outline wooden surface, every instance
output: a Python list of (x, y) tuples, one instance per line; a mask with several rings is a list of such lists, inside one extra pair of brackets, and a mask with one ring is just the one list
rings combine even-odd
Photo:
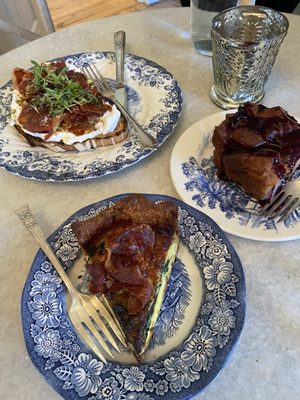
[(75, 25), (79, 23), (91, 20), (99, 19), (115, 15), (156, 8), (180, 7), (180, 0), (161, 0), (160, 2), (149, 5), (141, 3), (136, 0), (58, 0), (47, 0), (48, 7), (56, 30), (58, 30)]

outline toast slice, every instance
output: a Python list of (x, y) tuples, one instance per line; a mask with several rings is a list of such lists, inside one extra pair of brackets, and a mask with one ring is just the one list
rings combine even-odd
[(82, 142), (78, 142), (71, 144), (67, 144), (63, 142), (47, 142), (41, 138), (32, 136), (25, 131), (20, 126), (16, 124), (15, 127), (19, 134), (23, 136), (31, 146), (39, 146), (47, 148), (55, 152), (74, 151), (83, 151), (95, 149), (100, 147), (104, 147), (114, 145), (123, 142), (128, 136), (127, 124), (123, 116), (121, 116), (117, 126), (116, 127), (113, 132), (105, 135), (99, 135), (92, 139), (87, 139)]
[(127, 122), (116, 107), (110, 100), (103, 97), (92, 83), (80, 72), (68, 68), (63, 60), (49, 63), (40, 64), (33, 62), (34, 67), (30, 71), (19, 68), (14, 69), (12, 78), (14, 90), (11, 106), (12, 123), (20, 134), (33, 146), (42, 146), (58, 152), (65, 151), (83, 151), (116, 144), (125, 140), (128, 135)]
[(117, 317), (127, 339), (127, 343), (138, 361), (141, 362), (150, 342), (163, 301), (178, 248), (179, 241), (178, 234), (178, 207), (172, 202), (166, 200), (156, 204), (150, 201), (143, 195), (133, 194), (119, 201), (113, 206), (106, 209), (98, 215), (87, 220), (72, 222), (72, 229), (87, 258), (86, 268), (89, 279), (88, 285), (91, 292), (105, 294)]

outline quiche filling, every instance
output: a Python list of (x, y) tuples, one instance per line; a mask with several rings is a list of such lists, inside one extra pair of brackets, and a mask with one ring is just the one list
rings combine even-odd
[(169, 279), (178, 249), (178, 225), (177, 221), (178, 213), (177, 207), (174, 203), (166, 201), (156, 204), (152, 203), (144, 195), (132, 195), (121, 200), (97, 216), (85, 221), (76, 222), (72, 224), (72, 228), (87, 257), (86, 269), (89, 277), (89, 288), (92, 293), (104, 293), (116, 315), (127, 338), (128, 344), (138, 360), (140, 362), (149, 345), (162, 304)]

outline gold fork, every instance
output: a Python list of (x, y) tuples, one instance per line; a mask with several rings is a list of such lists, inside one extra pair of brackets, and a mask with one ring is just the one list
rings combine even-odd
[(80, 293), (76, 290), (44, 236), (33, 215), (28, 205), (26, 205), (15, 211), (15, 212), (25, 227), (36, 240), (63, 281), (67, 288), (71, 296), (72, 300), (71, 306), (68, 312), (69, 317), (78, 333), (82, 339), (95, 353), (106, 364), (106, 360), (96, 343), (100, 344), (105, 351), (113, 358), (113, 355), (104, 339), (101, 335), (100, 332), (104, 335), (109, 342), (118, 352), (120, 351), (116, 341), (110, 331), (111, 330), (125, 347), (127, 347), (125, 337), (112, 309), (103, 295), (101, 297), (102, 301), (95, 295), (87, 295)]

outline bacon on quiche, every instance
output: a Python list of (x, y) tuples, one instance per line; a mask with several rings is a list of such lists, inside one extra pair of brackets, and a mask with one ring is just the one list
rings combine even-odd
[(178, 249), (178, 208), (172, 201), (164, 201), (157, 203), (150, 202), (144, 195), (133, 194), (119, 201), (96, 216), (86, 220), (72, 223), (72, 229), (87, 258), (86, 268), (89, 278), (89, 290), (94, 293), (103, 293), (112, 307), (127, 338), (128, 345), (140, 363), (149, 345), (163, 301), (168, 282)]

